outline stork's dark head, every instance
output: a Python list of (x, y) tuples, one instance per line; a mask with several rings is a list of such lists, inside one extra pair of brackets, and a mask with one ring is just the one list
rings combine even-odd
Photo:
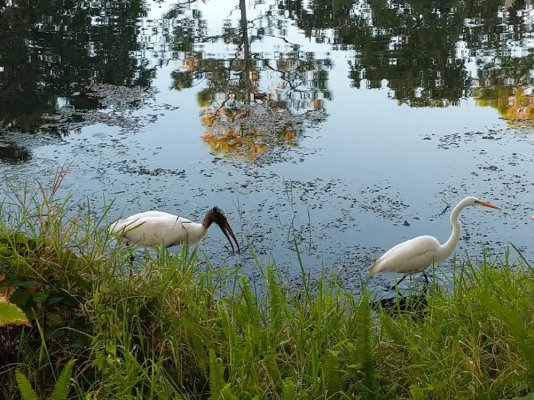
[(231, 239), (233, 239), (237, 247), (237, 252), (240, 253), (240, 247), (231, 227), (228, 222), (226, 217), (221, 209), (217, 207), (212, 207), (206, 214), (203, 221), (203, 225), (208, 229), (214, 221), (220, 228), (230, 243), (233, 252), (235, 251), (233, 243)]

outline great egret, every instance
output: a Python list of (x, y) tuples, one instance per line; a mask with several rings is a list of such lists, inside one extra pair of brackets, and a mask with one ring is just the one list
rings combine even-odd
[(456, 247), (460, 238), (461, 226), (459, 220), (459, 216), (464, 207), (477, 205), (496, 209), (500, 209), (499, 207), (487, 202), (482, 201), (475, 197), (466, 197), (458, 203), (452, 211), (450, 216), (450, 220), (452, 225), (452, 232), (448, 240), (442, 246), (435, 237), (426, 235), (417, 237), (406, 241), (399, 244), (390, 249), (377, 260), (373, 264), (368, 271), (368, 275), (384, 272), (396, 272), (405, 274), (397, 284), (399, 284), (407, 275), (423, 271), (430, 265), (436, 265), (444, 261), (452, 254)]
[(185, 218), (168, 213), (159, 211), (148, 211), (132, 215), (124, 219), (119, 219), (111, 225), (109, 230), (111, 234), (117, 235), (121, 240), (127, 244), (139, 244), (153, 247), (160, 246), (169, 247), (180, 244), (194, 244), (203, 239), (212, 223), (214, 222), (220, 227), (230, 244), (234, 253), (234, 247), (231, 238), (235, 241), (238, 253), (240, 252), (239, 244), (224, 214), (221, 209), (217, 207), (213, 207), (206, 213), (202, 223), (193, 222)]

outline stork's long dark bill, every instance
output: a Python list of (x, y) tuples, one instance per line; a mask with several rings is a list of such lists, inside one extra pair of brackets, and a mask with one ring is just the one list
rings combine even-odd
[(231, 238), (234, 240), (237, 247), (237, 251), (238, 255), (240, 252), (240, 248), (237, 240), (234, 234), (232, 229), (229, 224), (227, 220), (224, 220), (223, 222), (217, 223), (224, 234), (230, 243), (232, 250), (232, 252), (235, 252), (234, 246), (232, 241)]
[(479, 204), (483, 206), (491, 208), (500, 210), (501, 208), (488, 202), (482, 201), (478, 201), (478, 205)]

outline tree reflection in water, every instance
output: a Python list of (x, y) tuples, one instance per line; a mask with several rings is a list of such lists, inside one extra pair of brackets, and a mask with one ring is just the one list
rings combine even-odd
[(0, 103), (0, 125), (12, 131), (30, 132), (45, 131), (61, 135), (68, 133), (68, 129), (58, 129), (58, 125), (54, 124), (59, 110), (68, 108), (77, 109), (97, 109), (101, 104), (93, 97), (84, 96), (87, 86), (104, 83), (121, 86), (148, 86), (155, 71), (146, 68), (144, 60), (135, 53), (140, 47), (136, 33), (135, 21), (146, 13), (143, 2), (136, 0), (126, 2), (113, 0), (103, 2), (83, 0), (78, 2), (52, 0), (33, 2), (13, 0), (4, 5), (0, 2)]
[[(109, 86), (149, 88), (158, 68), (171, 60), (179, 60), (182, 66), (172, 74), (172, 86), (177, 90), (198, 87), (197, 98), (204, 130), (202, 138), (213, 151), (253, 159), (269, 150), (287, 148), (298, 144), (303, 132), (303, 121), (324, 119), (325, 102), (333, 97), (327, 85), (333, 62), (327, 57), (319, 58), (315, 53), (305, 52), (286, 35), (289, 25), (295, 25), (304, 36), (330, 49), (346, 51), (350, 82), (356, 88), (387, 88), (389, 97), (401, 104), (413, 107), (444, 107), (458, 104), (463, 98), (476, 97), (476, 105), (494, 107), (502, 117), (514, 124), (534, 117), (534, 63), (532, 33), (534, 22), (533, 6), (527, 1), (491, 0), (482, 2), (459, 0), (444, 2), (436, 0), (377, 1), (355, 0), (271, 0), (248, 4), (255, 9), (266, 9), (253, 18), (248, 17), (244, 0), (235, 0), (235, 9), (225, 22), (222, 32), (213, 33), (200, 12), (210, 1), (177, 0), (173, 9), (162, 19), (150, 22), (146, 17), (150, 3), (138, 1), (40, 1), (0, 1), (0, 127), (12, 132), (47, 132), (65, 136), (70, 130), (68, 124), (81, 116), (63, 110), (99, 110), (105, 107), (100, 97), (91, 95), (91, 87)], [(236, 53), (229, 56), (204, 52), (204, 45), (224, 43)], [(268, 40), (277, 42), (277, 47), (267, 46)], [(169, 48), (153, 49), (160, 44)], [(131, 108), (140, 106), (132, 101)]]
[(226, 22), (220, 39), (236, 48), (236, 54), (234, 59), (209, 58), (202, 52), (192, 51), (191, 40), (182, 37), (193, 30), (180, 28), (176, 32), (177, 51), (184, 51), (183, 67), (173, 73), (174, 89), (179, 90), (190, 87), (205, 79), (205, 87), (197, 93), (197, 101), (201, 111), (201, 121), (204, 128), (202, 139), (212, 151), (227, 156), (235, 156), (254, 159), (269, 150), (287, 148), (296, 145), (301, 134), (304, 120), (313, 114), (316, 122), (324, 119), (324, 100), (331, 97), (327, 87), (328, 71), (331, 67), (330, 59), (316, 60), (313, 54), (300, 52), (298, 45), (293, 45), (285, 39), (287, 51), (271, 57), (264, 53), (256, 53), (251, 50), (251, 44), (256, 41), (261, 42), (265, 31), (272, 31), (283, 21), (270, 15), (264, 16), (263, 20), (255, 20), (252, 28), (248, 19), (245, 1), (239, 0), (240, 15), (238, 27), (234, 27), (230, 21)]
[(342, 0), (333, 2), (329, 0), (282, 0), (280, 9), (294, 19), (307, 36), (326, 41), (325, 31), (332, 30), (332, 44), (333, 48), (354, 50), (354, 59), (349, 61), (351, 77), (354, 87), (379, 88), (387, 87), (390, 91), (390, 97), (412, 107), (442, 107), (458, 105), (460, 101), (474, 95), (478, 105), (495, 107), (504, 119), (516, 120), (532, 118), (533, 100), (531, 94), (534, 81), (534, 58), (532, 54), (532, 30), (534, 19), (531, 2), (508, 0), (471, 1), (457, 0), (445, 2), (437, 0), (378, 1)]

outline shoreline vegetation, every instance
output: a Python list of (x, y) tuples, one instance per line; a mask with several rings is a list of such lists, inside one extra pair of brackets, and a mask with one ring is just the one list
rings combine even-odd
[(358, 297), (340, 287), (335, 278), (326, 274), (311, 280), (301, 262), (301, 284), (298, 288), (286, 286), (274, 265), (258, 265), (260, 280), (253, 283), (234, 266), (223, 267), (202, 263), (194, 249), (183, 248), (176, 254), (161, 249), (155, 257), (147, 257), (131, 272), (128, 248), (111, 246), (112, 239), (103, 225), (105, 215), (95, 220), (88, 205), (80, 208), (69, 199), (54, 198), (67, 170), (61, 170), (49, 190), (40, 186), (35, 194), (11, 188), (10, 199), (0, 204), (0, 306), (9, 305), (29, 319), (8, 319), (0, 307), (0, 399), (397, 399), (534, 399), (534, 269), (524, 257), (513, 263), (507, 253), (500, 259), (473, 265), (468, 261), (454, 265), (449, 288), (440, 287), (435, 280), (415, 297), (400, 297), (386, 307), (374, 302), (365, 286)]

